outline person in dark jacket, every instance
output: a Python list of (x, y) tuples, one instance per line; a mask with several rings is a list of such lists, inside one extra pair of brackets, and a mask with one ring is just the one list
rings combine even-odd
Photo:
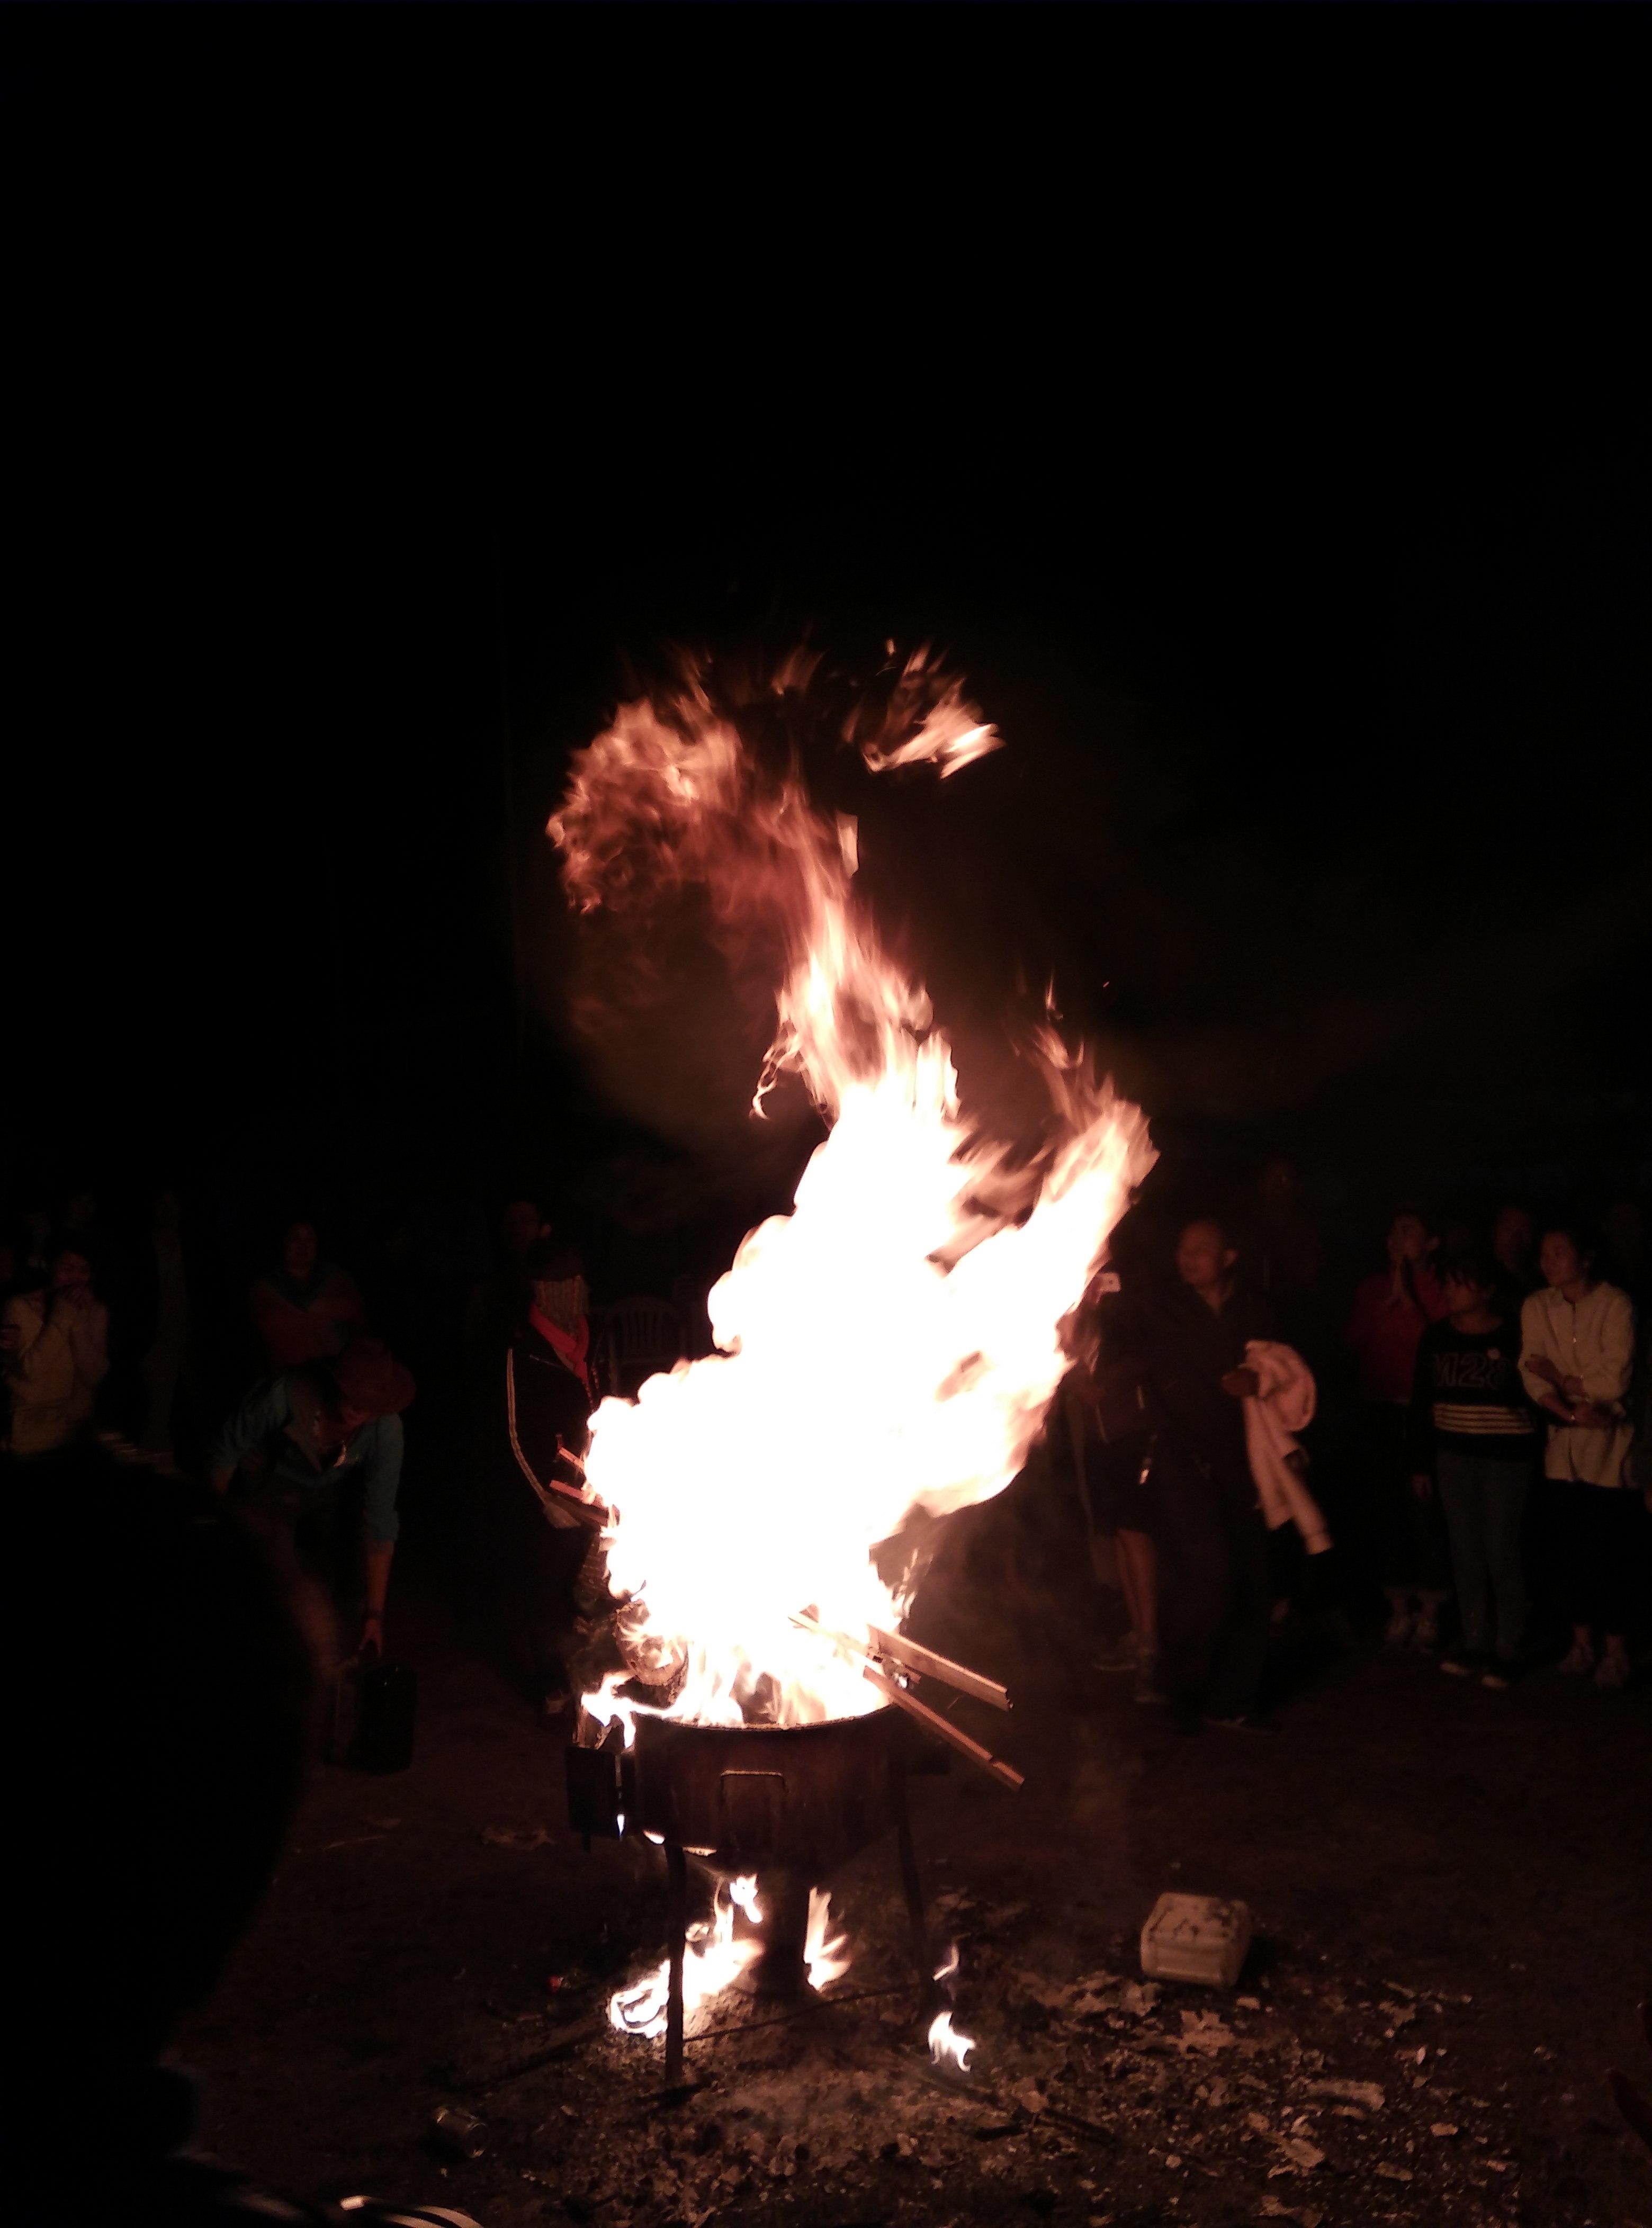
[(1497, 1283), (1492, 1301), (1502, 1319), (1517, 1330), (1521, 1309), (1526, 1298), (1544, 1282), (1534, 1260), (1534, 1224), (1530, 1212), (1521, 1205), (1511, 1203), (1501, 1207), (1493, 1218), (1489, 1233), (1491, 1266)]
[(1236, 1283), (1237, 1252), (1220, 1221), (1200, 1217), (1182, 1227), (1176, 1253), (1177, 1278), (1149, 1314), (1143, 1341), (1143, 1377), (1154, 1440), (1150, 1470), (1158, 1559), (1159, 1681), (1183, 1719), (1233, 1726), (1256, 1725), (1271, 1608), (1266, 1533), (1246, 1450), (1241, 1401), (1258, 1390), (1255, 1373), (1246, 1365), (1246, 1342), (1271, 1335), (1266, 1304)]
[(1537, 1425), (1520, 1373), (1520, 1326), (1504, 1317), (1497, 1303), (1500, 1270), (1494, 1262), (1467, 1254), (1448, 1261), (1443, 1277), (1447, 1315), (1424, 1332), (1418, 1354), (1408, 1432), (1414, 1491), (1425, 1501), (1437, 1490), (1449, 1535), (1461, 1626), (1460, 1643), (1443, 1658), (1442, 1669), (1459, 1676), (1479, 1675), (1488, 1687), (1506, 1689), (1517, 1674), (1527, 1617), (1521, 1532), (1538, 1451)]
[(1367, 1560), (1389, 1604), (1386, 1643), (1434, 1651), (1440, 1643), (1442, 1616), (1449, 1598), (1449, 1550), (1437, 1503), (1418, 1501), (1411, 1489), (1407, 1442), (1408, 1418), (1418, 1348), (1427, 1326), (1444, 1316), (1446, 1303), (1432, 1260), (1439, 1242), (1419, 1212), (1405, 1207), (1392, 1217), (1386, 1236), (1387, 1268), (1363, 1277), (1356, 1286), (1342, 1341), (1357, 1358), (1365, 1416), (1362, 1433), (1366, 1490), (1360, 1527), (1367, 1537)]
[(508, 1661), (524, 1690), (551, 1716), (565, 1709), (570, 1687), (567, 1663), (581, 1615), (605, 1591), (599, 1536), (603, 1513), (588, 1497), (583, 1463), (596, 1397), (583, 1265), (575, 1250), (546, 1237), (528, 1247), (523, 1264), (528, 1301), (527, 1320), (505, 1351), (502, 1389), (506, 1444), (496, 1465), (500, 1478), (497, 1533), (499, 1627)]

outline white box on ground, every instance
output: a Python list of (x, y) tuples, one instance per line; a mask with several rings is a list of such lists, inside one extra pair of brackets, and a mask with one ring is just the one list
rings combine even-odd
[(1152, 1977), (1232, 1987), (1239, 1976), (1252, 1937), (1252, 1916), (1245, 1903), (1191, 1894), (1167, 1893), (1159, 1898), (1143, 1928), (1140, 1946), (1142, 1970)]

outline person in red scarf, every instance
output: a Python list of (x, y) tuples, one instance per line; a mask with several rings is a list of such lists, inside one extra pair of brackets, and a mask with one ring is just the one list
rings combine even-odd
[(559, 1714), (567, 1706), (568, 1681), (566, 1666), (581, 1605), (580, 1581), (589, 1564), (599, 1577), (601, 1510), (587, 1497), (582, 1461), (589, 1442), (589, 1417), (599, 1396), (593, 1369), (583, 1264), (574, 1249), (545, 1236), (528, 1247), (523, 1264), (528, 1298), (527, 1318), (505, 1351), (503, 1386), (506, 1444), (497, 1465), (501, 1481), (498, 1560), (500, 1630), (506, 1656), (520, 1684), (548, 1716)]
[(552, 1359), (577, 1380), (586, 1397), (586, 1416), (594, 1404), (590, 1363), (590, 1328), (587, 1313), (588, 1296), (581, 1259), (575, 1249), (542, 1236), (529, 1247), (524, 1258), (524, 1271), (529, 1294), (528, 1321), (529, 1335), (548, 1349)]

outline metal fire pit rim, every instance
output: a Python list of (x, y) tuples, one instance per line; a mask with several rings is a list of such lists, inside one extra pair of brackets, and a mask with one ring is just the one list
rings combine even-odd
[(887, 1701), (854, 1716), (834, 1717), (797, 1725), (753, 1724), (746, 1721), (727, 1723), (692, 1719), (677, 1719), (654, 1713), (639, 1713), (634, 1719), (637, 1744), (642, 1743), (646, 1728), (649, 1738), (695, 1735), (775, 1737), (841, 1734), (845, 1727), (898, 1719), (900, 1713)]

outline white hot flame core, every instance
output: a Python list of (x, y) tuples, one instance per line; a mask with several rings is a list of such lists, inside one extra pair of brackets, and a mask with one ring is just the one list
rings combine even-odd
[(942, 2010), (932, 2022), (927, 2034), (932, 2060), (938, 2065), (951, 2065), (960, 2072), (967, 2071), (970, 2057), (976, 2046), (975, 2039), (955, 2033), (951, 2010)]
[[(733, 1983), (760, 1951), (762, 1940), (755, 1934), (734, 1938), (736, 1911), (758, 1928), (763, 1920), (755, 1875), (742, 1875), (718, 1885), (711, 1919), (688, 1928), (682, 1972), (685, 2020), (709, 1999)], [(830, 1900), (828, 1892), (818, 1887), (810, 1889), (804, 1962), (810, 1987), (821, 1992), (848, 1969), (851, 1960), (845, 1933), (833, 1934)], [(666, 2026), (669, 1970), (668, 1960), (642, 1981), (616, 1993), (609, 2001), (610, 2024), (620, 2033), (651, 2039), (664, 2034)]]
[[(776, 1033), (757, 1094), (795, 1072), (833, 1126), (799, 1181), (793, 1210), (751, 1231), (709, 1300), (718, 1354), (648, 1380), (636, 1402), (605, 1399), (596, 1412), (586, 1469), (590, 1489), (613, 1514), (605, 1544), (633, 1658), (663, 1687), (681, 1677), (667, 1714), (732, 1725), (753, 1713), (788, 1725), (864, 1713), (880, 1706), (858, 1663), (789, 1620), (802, 1607), (854, 1640), (900, 1623), (903, 1604), (873, 1569), (870, 1552), (916, 1510), (944, 1514), (998, 1493), (1021, 1469), (1066, 1364), (1057, 1326), (1078, 1303), (1110, 1232), (1153, 1157), (1140, 1111), (1117, 1098), (1047, 1024), (1024, 1051), (1048, 1089), (1049, 1117), (1040, 1151), (1018, 1162), (1007, 1143), (972, 1133), (961, 1115), (951, 1055), (923, 992), (886, 955), (855, 892), (855, 826), (814, 811), (794, 769), (774, 773), (693, 672), (669, 702), (626, 704), (608, 731), (577, 756), (567, 799), (552, 823), (570, 894), (581, 907), (645, 912), (658, 892), (702, 886), (717, 930), (739, 942), (779, 929), (787, 955)], [(875, 733), (854, 735), (874, 769), (929, 759), (947, 772), (997, 746), (991, 728), (919, 657), (900, 671)], [(634, 1725), (621, 1672), (585, 1699), (593, 1718)], [(765, 701), (784, 712), (809, 675), (794, 663)]]
[(804, 1957), (809, 1985), (818, 1993), (848, 1970), (852, 1959), (846, 1933), (831, 1934), (832, 1917), (829, 1894), (820, 1887), (810, 1888)]
[[(932, 2021), (927, 2033), (932, 2059), (938, 2066), (950, 2066), (960, 2072), (967, 2071), (970, 2056), (976, 2046), (975, 2040), (954, 2030), (951, 2009), (948, 2007), (939, 2011)], [(956, 1943), (950, 1947), (947, 1960), (933, 1976), (937, 1983), (949, 1992), (960, 1970), (960, 1954)]]
[[(744, 1876), (717, 1886), (712, 1919), (689, 1927), (683, 1963), (683, 1997), (685, 2017), (693, 2014), (702, 2003), (732, 1984), (760, 1951), (760, 1938), (752, 1935), (736, 1941), (733, 1931), (735, 1911), (740, 1908), (755, 1923), (760, 1918), (754, 1876)], [(620, 2033), (651, 2039), (663, 2035), (666, 2028), (669, 1962), (638, 1982), (615, 1994), (609, 2001), (610, 2023)]]

